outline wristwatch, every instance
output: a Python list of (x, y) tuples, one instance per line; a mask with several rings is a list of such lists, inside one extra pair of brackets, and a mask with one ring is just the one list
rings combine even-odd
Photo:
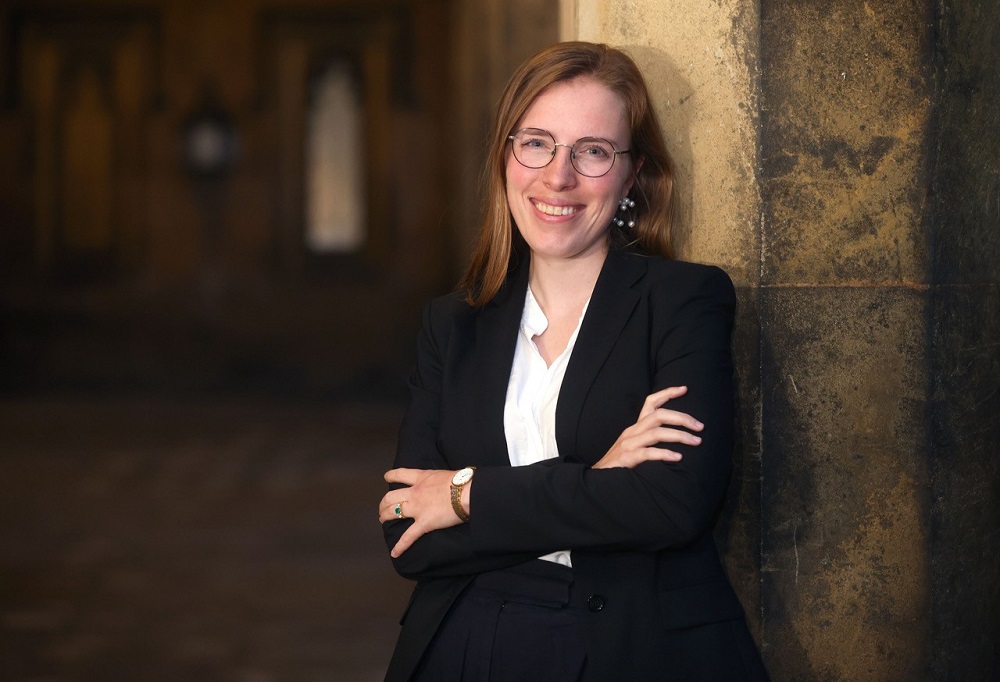
[(461, 496), (464, 486), (472, 480), (475, 471), (475, 467), (466, 467), (456, 472), (452, 479), (450, 489), (452, 506), (457, 516), (464, 522), (469, 521), (469, 516), (465, 511), (461, 503)]

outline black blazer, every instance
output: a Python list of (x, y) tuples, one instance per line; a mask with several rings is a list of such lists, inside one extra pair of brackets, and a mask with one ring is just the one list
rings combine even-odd
[[(410, 380), (411, 400), (401, 428), (395, 467), (447, 469), (476, 465), (468, 523), (424, 535), (394, 565), (399, 574), (418, 582), (401, 623), (401, 633), (386, 680), (408, 679), (452, 603), (476, 573), (517, 564), (556, 550), (571, 548), (575, 585), (582, 606), (603, 604), (586, 618), (587, 679), (662, 679), (705, 656), (739, 656), (727, 647), (706, 650), (676, 638), (682, 629), (734, 620), (745, 630), (742, 608), (726, 578), (711, 535), (712, 520), (724, 495), (732, 463), (734, 408), (731, 330), (736, 296), (730, 279), (718, 268), (611, 251), (599, 276), (561, 387), (555, 418), (560, 457), (524, 467), (510, 467), (503, 425), (504, 404), (528, 280), (528, 259), (513, 271), (503, 289), (487, 306), (474, 310), (456, 294), (434, 300), (425, 307), (415, 369)], [(705, 423), (701, 446), (669, 445), (685, 456), (678, 463), (648, 462), (634, 468), (590, 469), (636, 419), (646, 395), (668, 386), (688, 385), (688, 394), (669, 403)], [(391, 548), (411, 521), (384, 523), (386, 543)]]

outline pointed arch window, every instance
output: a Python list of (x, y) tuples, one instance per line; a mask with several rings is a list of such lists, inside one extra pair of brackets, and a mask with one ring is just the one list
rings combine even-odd
[(352, 63), (345, 59), (329, 61), (312, 82), (307, 120), (305, 159), (306, 169), (306, 199), (305, 244), (309, 251), (318, 254), (357, 253), (364, 247), (367, 236), (363, 111), (363, 104), (357, 75)]

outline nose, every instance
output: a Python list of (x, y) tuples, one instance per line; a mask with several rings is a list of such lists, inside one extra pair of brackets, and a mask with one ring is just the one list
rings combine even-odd
[[(572, 164), (572, 146), (556, 143), (554, 156), (551, 162), (544, 167), (544, 183), (552, 189), (565, 189), (574, 186), (577, 181), (577, 173)], [(559, 147), (566, 147), (565, 155), (559, 152)]]

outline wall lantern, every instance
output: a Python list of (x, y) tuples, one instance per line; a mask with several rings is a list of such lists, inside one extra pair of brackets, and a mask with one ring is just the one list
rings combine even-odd
[(239, 159), (239, 137), (233, 119), (219, 104), (212, 88), (206, 86), (198, 109), (186, 118), (181, 127), (181, 137), (182, 159), (186, 172), (197, 180), (214, 180), (223, 179), (231, 173)]

